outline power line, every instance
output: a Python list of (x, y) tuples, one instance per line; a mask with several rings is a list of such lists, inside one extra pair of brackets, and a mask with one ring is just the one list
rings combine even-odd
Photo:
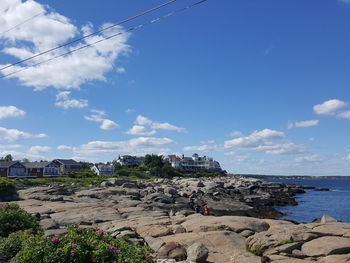
[(147, 25), (155, 23), (160, 21), (163, 19), (167, 18), (176, 14), (187, 10), (205, 2), (209, 0), (202, 0), (182, 8), (169, 13), (161, 17), (159, 17), (155, 19), (150, 20), (144, 23), (137, 26), (131, 27), (126, 30), (125, 31), (114, 34), (107, 37), (86, 45), (80, 47), (69, 51), (46, 60), (40, 62), (30, 66), (25, 67), (17, 71), (12, 72), (8, 74), (1, 76), (0, 79), (19, 73), (26, 70), (40, 65), (65, 56), (76, 52), (83, 49), (93, 46), (97, 44), (116, 37), (123, 34), (139, 29)]
[(0, 36), (2, 36), (2, 35), (7, 33), (15, 29), (28, 22), (45, 13), (45, 11), (43, 12), (41, 12), (31, 17), (16, 25), (11, 28), (0, 33)]
[(170, 1), (165, 3), (147, 10), (134, 16), (128, 18), (116, 23), (89, 34), (66, 43), (53, 48), (34, 55), (25, 59), (19, 61), (9, 65), (0, 68), (0, 71), (9, 68), (27, 61), (32, 59), (43, 55), (61, 48), (72, 44), (87, 38), (98, 34), (112, 28), (130, 21), (155, 11), (175, 2), (176, 0), (172, 0)]

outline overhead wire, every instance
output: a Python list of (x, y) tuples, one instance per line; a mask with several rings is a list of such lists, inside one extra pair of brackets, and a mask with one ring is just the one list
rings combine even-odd
[(0, 32), (0, 36), (1, 36), (15, 29), (32, 20), (44, 14), (45, 12), (46, 11), (42, 12), (41, 12), (27, 19), (22, 22), (21, 22), (18, 24), (2, 32)]
[(181, 8), (162, 16), (148, 21), (142, 24), (128, 28), (128, 29), (122, 32), (119, 32), (94, 42), (85, 45), (69, 51), (59, 55), (53, 57), (30, 66), (25, 67), (21, 69), (2, 76), (1, 75), (0, 79), (5, 78), (10, 76), (24, 71), (28, 69), (33, 68), (40, 65), (65, 56), (81, 50), (95, 45), (99, 43), (103, 42), (121, 35), (141, 28), (147, 25), (157, 22), (181, 12), (185, 11), (196, 6), (205, 2), (209, 0), (201, 0), (185, 7)]
[(56, 50), (67, 46), (73, 44), (82, 40), (98, 34), (110, 29), (118, 26), (130, 21), (134, 20), (147, 14), (155, 11), (173, 3), (177, 1), (178, 0), (172, 0), (167, 2), (147, 10), (126, 19), (103, 28), (99, 30), (83, 36), (66, 43), (47, 50), (36, 54), (30, 57), (5, 66), (1, 68), (0, 67), (0, 71), (9, 68), (27, 61), (32, 59), (38, 57)]

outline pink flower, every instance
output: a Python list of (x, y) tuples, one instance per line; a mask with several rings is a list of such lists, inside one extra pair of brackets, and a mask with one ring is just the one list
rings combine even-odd
[(109, 249), (114, 251), (118, 254), (121, 253), (121, 250), (116, 248), (115, 246), (111, 246)]
[(72, 244), (73, 249), (74, 248), (78, 247), (78, 244)]
[(148, 255), (144, 255), (144, 259), (147, 259), (151, 257)]
[(35, 236), (33, 233), (31, 233), (29, 234), (27, 235), (31, 237)]
[(97, 233), (101, 235), (104, 235), (105, 233), (106, 232), (102, 230), (98, 230)]
[(60, 241), (58, 237), (54, 237), (52, 240), (53, 243), (59, 243)]

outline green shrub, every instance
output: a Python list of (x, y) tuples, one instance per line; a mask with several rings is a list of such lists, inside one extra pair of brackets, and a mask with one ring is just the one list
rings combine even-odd
[(70, 226), (66, 234), (61, 236), (49, 237), (39, 235), (30, 237), (24, 240), (23, 245), (23, 249), (11, 260), (16, 263), (103, 263), (110, 263), (114, 262), (123, 263), (148, 263), (155, 262), (149, 255), (151, 251), (148, 247), (143, 247), (136, 245), (129, 244), (125, 239), (115, 239), (105, 233), (101, 230), (97, 231), (92, 229), (80, 229), (76, 226)]
[(1, 238), (0, 241), (0, 261), (8, 261), (14, 257), (15, 257), (18, 252), (22, 249), (22, 244), (24, 240), (28, 238), (32, 235), (31, 230), (27, 230), (25, 231), (19, 231), (11, 234), (6, 238)]
[(15, 192), (15, 187), (14, 183), (10, 180), (6, 178), (0, 178), (0, 195), (6, 195), (6, 194)]
[(21, 230), (32, 229), (34, 233), (38, 232), (40, 229), (39, 224), (37, 219), (25, 211), (19, 208), (18, 204), (6, 204), (4, 205), (0, 205), (0, 237), (8, 237), (12, 233)]
[(263, 254), (265, 251), (265, 249), (259, 246), (252, 248), (247, 248), (246, 250), (251, 253), (257, 256), (261, 256), (259, 257), (263, 256)]
[(95, 177), (96, 175), (95, 173), (90, 170), (86, 170), (82, 171), (73, 171), (69, 172), (69, 175), (74, 178), (86, 178)]

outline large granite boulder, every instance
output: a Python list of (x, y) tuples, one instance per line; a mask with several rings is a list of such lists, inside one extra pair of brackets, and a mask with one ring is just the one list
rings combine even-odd
[(334, 254), (341, 254), (350, 253), (350, 238), (346, 238), (333, 236), (324, 236), (326, 237), (321, 237), (305, 243), (302, 247), (301, 250), (304, 255), (312, 257), (325, 256), (331, 255)]
[(188, 247), (186, 251), (187, 253), (187, 260), (189, 261), (201, 263), (205, 263), (208, 256), (209, 251), (208, 250), (202, 243), (198, 242), (196, 242)]

